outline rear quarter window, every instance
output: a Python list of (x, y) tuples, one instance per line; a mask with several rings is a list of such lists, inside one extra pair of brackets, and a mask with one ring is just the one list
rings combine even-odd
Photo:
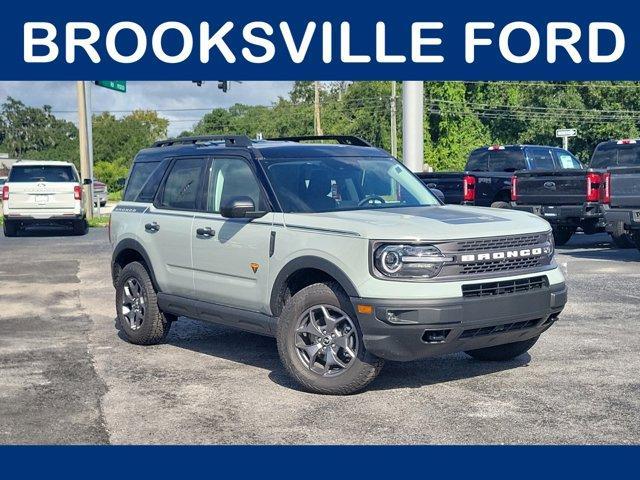
[[(151, 202), (162, 178), (165, 169), (160, 170), (161, 161), (155, 162), (144, 162), (134, 163), (129, 176), (123, 198), (124, 201), (136, 202)], [(162, 163), (166, 170), (166, 161)]]

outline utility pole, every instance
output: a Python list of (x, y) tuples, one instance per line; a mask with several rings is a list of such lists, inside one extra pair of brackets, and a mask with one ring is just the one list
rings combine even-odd
[(93, 201), (91, 184), (84, 183), (88, 179), (92, 182), (91, 171), (91, 159), (89, 139), (88, 118), (86, 89), (84, 81), (76, 81), (78, 109), (78, 125), (80, 153), (80, 173), (83, 192), (82, 198), (87, 220), (93, 219)]
[(402, 99), (403, 117), (402, 121), (403, 125), (403, 162), (412, 172), (422, 172), (424, 163), (424, 86), (422, 81), (403, 81)]
[(321, 124), (320, 107), (320, 83), (316, 80), (314, 83), (314, 125), (315, 135), (321, 136), (323, 133)]
[(391, 122), (390, 126), (391, 144), (391, 153), (394, 158), (397, 158), (398, 153), (397, 142), (397, 104), (396, 81), (392, 81), (391, 84), (390, 110)]

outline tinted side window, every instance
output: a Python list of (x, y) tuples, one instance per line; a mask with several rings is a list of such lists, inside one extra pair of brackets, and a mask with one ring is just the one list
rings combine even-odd
[(556, 159), (557, 168), (562, 169), (582, 169), (583, 167), (579, 160), (570, 153), (564, 150), (558, 149), (559, 150), (554, 150), (554, 152)]
[(553, 158), (550, 149), (546, 148), (527, 148), (527, 156), (530, 163), (531, 169), (536, 170), (554, 170), (555, 166)]
[(246, 196), (251, 198), (258, 210), (265, 210), (265, 204), (258, 181), (250, 167), (245, 161), (235, 158), (218, 158), (213, 161), (210, 171), (207, 198), (207, 212), (219, 213), (220, 207), (229, 201), (232, 197)]
[(521, 150), (498, 150), (489, 152), (489, 171), (496, 172), (513, 172), (526, 169), (526, 164), (524, 154)]
[(135, 201), (140, 202), (145, 202), (152, 203), (165, 172), (170, 162), (168, 159), (156, 165), (158, 165), (155, 169), (142, 188)]
[(480, 150), (476, 150), (471, 153), (467, 163), (466, 170), (469, 171), (487, 171), (488, 151), (484, 149)]
[(123, 201), (136, 201), (139, 193), (153, 172), (158, 166), (160, 162), (145, 162), (143, 163), (134, 163), (126, 185), (125, 193), (123, 197)]
[(198, 193), (203, 177), (206, 161), (202, 158), (188, 158), (184, 159), (178, 159), (173, 165), (166, 179), (162, 195), (161, 206), (165, 208), (185, 210), (197, 210), (197, 203)]

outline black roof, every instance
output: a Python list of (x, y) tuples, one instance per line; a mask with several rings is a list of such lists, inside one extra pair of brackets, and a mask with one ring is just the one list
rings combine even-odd
[[(238, 149), (252, 151), (256, 159), (319, 158), (332, 156), (389, 157), (390, 153), (372, 146), (358, 137), (333, 135), (325, 136), (289, 137), (265, 140), (250, 140), (247, 136), (233, 135), (217, 136), (185, 137), (155, 142), (153, 146), (140, 151), (134, 161), (139, 162), (157, 161), (161, 158), (176, 156), (213, 153), (222, 150)], [(336, 141), (336, 144), (324, 143), (302, 143), (307, 141), (322, 142), (327, 140)]]

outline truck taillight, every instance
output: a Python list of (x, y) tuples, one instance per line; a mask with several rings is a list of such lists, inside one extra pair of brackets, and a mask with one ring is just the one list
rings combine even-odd
[(475, 195), (476, 177), (469, 175), (465, 175), (463, 178), (463, 200), (468, 202), (475, 201)]
[(80, 186), (74, 186), (74, 199), (77, 200), (81, 200), (82, 198), (82, 187)]
[(601, 174), (592, 172), (587, 172), (587, 189), (586, 198), (588, 202), (598, 202), (600, 198), (600, 186), (602, 182), (602, 178)]
[(514, 203), (515, 202), (517, 201), (517, 178), (516, 176), (512, 176), (511, 181), (511, 199)]
[(611, 175), (610, 173), (604, 173), (602, 176), (603, 185), (600, 190), (600, 201), (604, 204), (611, 204), (611, 193), (610, 189)]
[(4, 185), (2, 189), (2, 200), (4, 201), (8, 201), (9, 199), (9, 187), (8, 185)]

